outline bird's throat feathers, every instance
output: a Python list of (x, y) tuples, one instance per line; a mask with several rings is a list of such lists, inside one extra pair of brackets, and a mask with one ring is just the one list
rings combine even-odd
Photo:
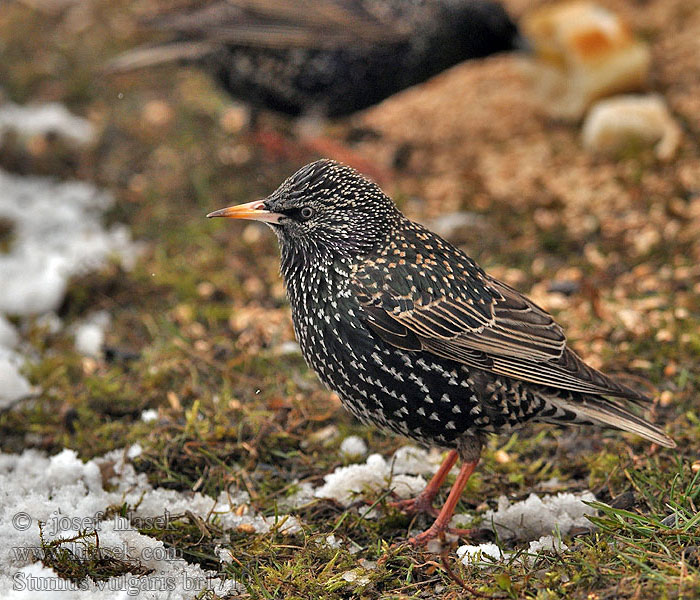
[(370, 248), (364, 246), (361, 240), (345, 239), (340, 244), (337, 238), (332, 244), (319, 237), (298, 238), (293, 240), (288, 239), (276, 229), (281, 254), (280, 271), (288, 289), (296, 282), (314, 286), (317, 293), (322, 290), (330, 292), (342, 278), (348, 276), (354, 262), (362, 257)]

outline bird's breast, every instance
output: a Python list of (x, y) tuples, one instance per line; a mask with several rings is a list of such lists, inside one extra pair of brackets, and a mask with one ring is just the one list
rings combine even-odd
[(373, 334), (365, 324), (363, 308), (352, 293), (348, 277), (328, 278), (323, 280), (311, 278), (306, 285), (287, 282), (295, 331), (306, 361), (326, 385), (338, 394), (346, 407), (362, 421), (372, 423), (423, 442), (429, 440), (437, 444), (448, 444), (468, 431), (488, 428), (494, 416), (485, 412), (480, 400), (483, 381), (466, 367), (422, 352), (407, 352), (392, 346)]

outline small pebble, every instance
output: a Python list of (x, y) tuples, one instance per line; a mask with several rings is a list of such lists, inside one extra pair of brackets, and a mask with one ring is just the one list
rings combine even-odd
[(501, 464), (505, 464), (509, 462), (510, 462), (511, 459), (508, 453), (503, 450), (499, 450), (495, 452), (494, 457), (497, 463)]
[(239, 132), (247, 125), (249, 118), (248, 110), (242, 106), (231, 106), (222, 114), (219, 120), (219, 123), (222, 129), (228, 133), (235, 134)]
[(166, 125), (172, 120), (174, 113), (169, 104), (161, 100), (152, 100), (145, 105), (142, 115), (144, 120), (149, 124), (153, 126), (160, 127)]
[(659, 405), (663, 407), (667, 407), (671, 404), (673, 400), (673, 396), (671, 391), (665, 390), (660, 394), (659, 401)]
[(205, 299), (210, 298), (214, 294), (215, 290), (215, 286), (211, 283), (207, 281), (203, 281), (197, 285), (197, 292), (199, 296)]

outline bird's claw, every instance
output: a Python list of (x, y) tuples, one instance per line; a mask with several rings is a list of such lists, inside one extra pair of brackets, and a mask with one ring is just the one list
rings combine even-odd
[(425, 495), (420, 494), (414, 498), (395, 501), (387, 502), (387, 506), (388, 506), (406, 514), (412, 515), (424, 513), (437, 517), (439, 512), (432, 504), (432, 498)]
[(486, 529), (470, 529), (447, 527), (442, 527), (433, 525), (425, 531), (415, 536), (410, 538), (404, 543), (416, 548), (425, 548), (432, 542), (437, 540), (443, 543), (451, 540), (446, 540), (446, 534), (460, 538), (467, 538), (472, 541), (484, 542), (483, 541), (493, 540), (493, 532)]

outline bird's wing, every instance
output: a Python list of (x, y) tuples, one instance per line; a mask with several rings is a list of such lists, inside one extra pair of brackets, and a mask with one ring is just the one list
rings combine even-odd
[[(283, 50), (296, 48), (317, 49), (336, 49), (368, 44), (397, 43), (408, 40), (412, 29), (406, 20), (392, 18), (393, 15), (376, 10), (380, 3), (366, 2), (359, 0), (213, 0), (200, 4), (187, 0), (159, 8), (144, 21), (151, 28), (163, 31), (168, 39), (162, 43), (135, 48), (112, 59), (107, 65), (108, 72), (119, 72), (150, 67), (170, 62), (200, 60), (226, 46), (263, 48)], [(426, 21), (426, 13), (415, 12), (412, 23)]]
[(358, 0), (214, 0), (189, 10), (166, 11), (151, 21), (155, 26), (191, 41), (206, 41), (211, 43), (274, 48), (303, 47), (307, 48), (334, 47), (351, 44), (391, 42), (406, 38), (410, 32), (402, 29), (391, 16), (376, 9), (376, 3), (369, 3)]
[[(622, 397), (634, 400), (647, 400), (645, 396), (611, 379), (583, 362), (567, 345), (563, 331), (548, 313), (514, 289), (486, 275), (464, 254), (459, 255), (465, 272), (445, 272), (440, 261), (417, 271), (408, 265), (400, 275), (396, 272), (383, 279), (376, 276), (381, 269), (355, 273), (353, 288), (365, 312), (367, 325), (384, 340), (402, 349), (414, 351), (423, 350), (470, 366), (532, 383), (584, 393)], [(411, 284), (407, 290), (405, 282), (407, 275)]]

